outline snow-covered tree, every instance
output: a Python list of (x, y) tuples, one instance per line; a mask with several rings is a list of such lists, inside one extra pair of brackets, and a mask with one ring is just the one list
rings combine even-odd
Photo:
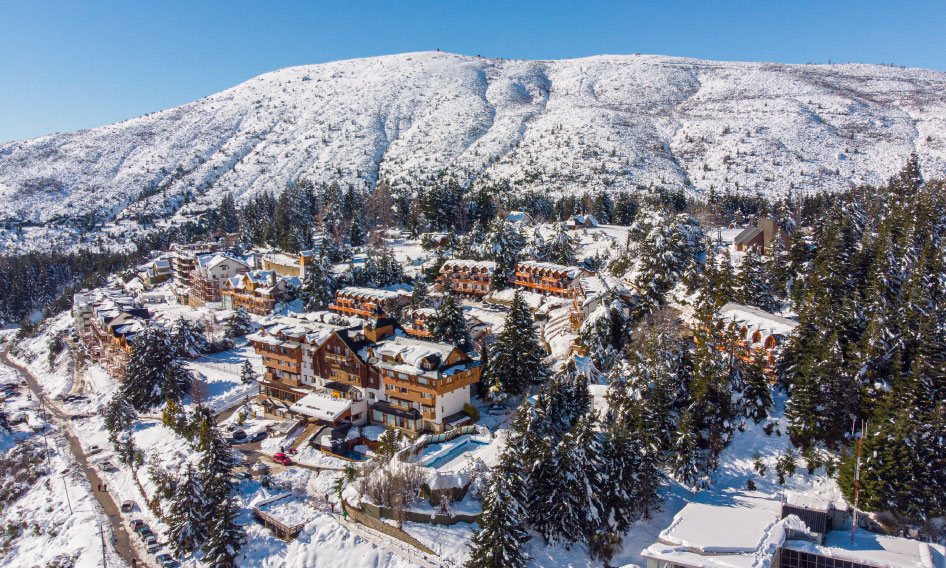
[(241, 368), (241, 381), (245, 384), (251, 384), (256, 382), (258, 378), (258, 374), (257, 374), (249, 360), (245, 360)]
[(306, 267), (306, 273), (300, 291), (304, 309), (308, 311), (324, 310), (332, 303), (339, 285), (331, 270), (331, 266), (325, 256), (321, 256), (310, 265)]
[(120, 433), (129, 429), (137, 418), (137, 414), (134, 408), (128, 401), (122, 390), (119, 390), (114, 393), (106, 405), (104, 415), (104, 423), (106, 428), (109, 432), (111, 438), (115, 439)]
[(498, 218), (492, 227), (487, 246), (487, 252), (488, 258), (496, 262), (496, 267), (491, 279), (491, 286), (497, 290), (505, 289), (514, 275), (516, 266), (519, 261), (521, 252), (525, 245), (525, 240), (516, 226)]
[(516, 291), (512, 305), (506, 316), (503, 330), (498, 336), (490, 352), (490, 361), (484, 383), (488, 390), (488, 396), (496, 401), (511, 395), (522, 394), (532, 385), (540, 382), (546, 376), (546, 369), (543, 360), (545, 353), (539, 341), (532, 314), (521, 293)]
[(195, 358), (208, 351), (209, 346), (203, 328), (200, 323), (191, 321), (180, 316), (175, 322), (172, 328), (171, 339), (177, 356), (183, 358)]
[(461, 304), (453, 295), (448, 293), (430, 322), (430, 330), (432, 338), (436, 341), (448, 343), (466, 349), (471, 347), (472, 342)]
[(251, 319), (243, 306), (238, 306), (227, 322), (225, 329), (225, 336), (232, 339), (244, 336), (255, 329), (255, 325)]
[(775, 300), (771, 281), (773, 276), (769, 262), (759, 255), (753, 246), (745, 254), (736, 282), (737, 296), (740, 302), (746, 305), (754, 306), (766, 311), (775, 311), (778, 307)]
[(236, 560), (239, 556), (241, 550), (246, 541), (246, 533), (242, 526), (236, 522), (240, 512), (240, 507), (234, 499), (228, 497), (215, 506), (208, 538), (203, 548), (205, 555), (203, 561), (212, 568), (236, 568)]
[(147, 410), (170, 400), (180, 401), (189, 390), (192, 379), (191, 374), (176, 357), (176, 350), (172, 344), (170, 334), (163, 328), (153, 324), (148, 326), (133, 338), (132, 350), (121, 386), (121, 393), (125, 400), (135, 409), (140, 411)]
[(555, 233), (551, 239), (547, 244), (548, 256), (551, 261), (563, 265), (573, 265), (576, 261), (577, 244), (575, 239), (570, 235), (565, 223), (557, 223), (555, 226)]
[(198, 474), (191, 464), (187, 464), (183, 473), (178, 480), (177, 487), (168, 509), (166, 521), (169, 526), (168, 537), (169, 544), (176, 556), (180, 557), (199, 549), (206, 539), (209, 531), (209, 521), (207, 516), (208, 502)]
[(473, 535), (470, 558), (465, 565), (466, 568), (525, 568), (528, 558), (522, 547), (530, 539), (526, 527), (526, 511), (520, 496), (522, 486), (525, 482), (519, 474), (518, 468), (510, 466), (507, 460), (502, 460), (499, 466), (493, 471), (483, 497), (482, 514), (479, 523), (480, 529)]

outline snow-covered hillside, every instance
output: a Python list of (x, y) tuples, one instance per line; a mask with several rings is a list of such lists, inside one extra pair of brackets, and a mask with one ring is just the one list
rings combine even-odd
[(0, 220), (45, 223), (91, 211), (112, 214), (178, 209), (184, 195), (215, 200), (226, 190), (243, 199), (263, 190), (277, 190), (296, 177), (372, 186), (383, 178), (397, 185), (448, 168), (464, 180), (508, 178), (527, 187), (553, 192), (622, 188), (661, 183), (701, 191), (729, 189), (776, 194), (792, 190), (839, 189), (858, 182), (879, 183), (899, 169), (910, 152), (917, 151), (927, 176), (946, 175), (946, 72), (864, 65), (795, 65), (719, 62), (646, 55), (606, 56), (557, 61), (503, 60), (425, 52), (281, 69), (190, 104), (99, 128), (0, 145)]

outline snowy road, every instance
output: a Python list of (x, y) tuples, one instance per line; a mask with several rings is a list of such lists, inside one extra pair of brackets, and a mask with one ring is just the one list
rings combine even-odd
[[(91, 487), (98, 487), (104, 482), (89, 464), (88, 458), (84, 452), (69, 423), (70, 415), (64, 412), (44, 395), (36, 379), (27, 369), (16, 364), (8, 359), (6, 349), (0, 353), (0, 364), (12, 369), (25, 379), (31, 391), (43, 402), (45, 406), (58, 421), (69, 443), (70, 450), (74, 456), (79, 467), (89, 482)], [(133, 547), (131, 537), (124, 525), (119, 507), (108, 492), (92, 491), (106, 514), (112, 530), (113, 537), (112, 541), (118, 554), (124, 559), (128, 566), (144, 566), (148, 564), (141, 561)]]

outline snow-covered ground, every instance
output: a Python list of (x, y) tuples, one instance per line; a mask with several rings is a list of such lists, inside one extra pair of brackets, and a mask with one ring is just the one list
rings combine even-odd
[[(0, 566), (11, 567), (45, 566), (59, 559), (74, 558), (76, 568), (93, 568), (101, 565), (103, 551), (99, 531), (100, 524), (108, 534), (108, 520), (68, 448), (68, 442), (53, 420), (47, 420), (48, 426), (45, 442), (42, 434), (30, 431), (22, 425), (15, 427), (12, 435), (0, 431), (0, 451), (5, 452), (18, 443), (30, 442), (37, 443), (40, 449), (48, 446), (48, 473), (42, 476), (17, 500), (3, 507), (0, 513), (0, 523), (9, 535), (15, 524), (25, 524), (19, 536), (10, 540), (10, 548), (0, 555)], [(25, 412), (31, 417), (38, 416), (39, 408), (35, 397), (28, 399), (24, 392), (2, 403), (9, 418)], [(8, 367), (0, 366), (0, 383), (20, 381), (18, 374)], [(127, 566), (109, 543), (106, 553), (109, 566)]]

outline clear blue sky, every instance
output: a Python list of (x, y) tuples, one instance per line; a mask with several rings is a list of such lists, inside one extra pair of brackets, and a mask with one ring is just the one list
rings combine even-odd
[(516, 2), (510, 1), (364, 2), (271, 2), (95, 1), (0, 0), (0, 142), (102, 125), (182, 104), (224, 89), (262, 73), (282, 67), (403, 52), (439, 49), (450, 52), (506, 58), (547, 59), (641, 52), (711, 59), (803, 63), (851, 62), (882, 63), (946, 70), (946, 1), (734, 1)]

